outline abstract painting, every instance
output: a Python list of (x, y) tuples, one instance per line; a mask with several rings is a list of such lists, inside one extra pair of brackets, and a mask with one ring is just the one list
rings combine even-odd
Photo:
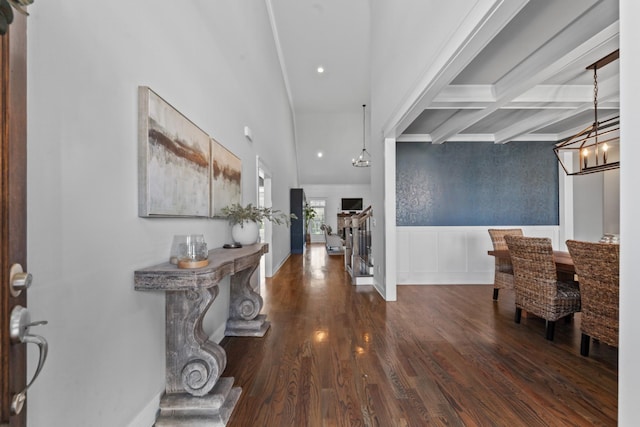
[(149, 88), (140, 86), (139, 92), (139, 217), (160, 216), (177, 216), (206, 217), (210, 216), (210, 163), (211, 147), (210, 138), (207, 134)]
[(219, 143), (211, 138), (212, 156), (211, 179), (212, 193), (211, 202), (211, 212), (213, 217), (222, 217), (221, 209), (229, 205), (242, 202), (241, 196), (242, 194), (241, 180), (242, 166), (241, 160)]

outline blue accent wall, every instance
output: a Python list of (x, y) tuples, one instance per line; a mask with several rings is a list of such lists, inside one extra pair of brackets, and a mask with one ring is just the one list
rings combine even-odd
[(559, 225), (558, 163), (553, 151), (554, 143), (540, 142), (513, 142), (506, 144), (452, 142), (436, 145), (428, 143), (396, 143), (396, 209), (398, 226), (424, 226)]

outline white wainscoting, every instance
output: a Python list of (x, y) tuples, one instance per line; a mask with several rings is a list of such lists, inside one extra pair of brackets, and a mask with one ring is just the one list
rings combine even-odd
[(486, 254), (493, 248), (487, 228), (522, 228), (525, 236), (552, 238), (553, 249), (566, 250), (565, 242), (559, 243), (559, 226), (521, 226), (517, 227), (507, 226), (502, 227), (471, 226), (467, 227), (397, 227), (397, 249), (396, 253), (397, 285), (410, 284), (430, 285), (445, 284), (493, 284), (494, 258)]

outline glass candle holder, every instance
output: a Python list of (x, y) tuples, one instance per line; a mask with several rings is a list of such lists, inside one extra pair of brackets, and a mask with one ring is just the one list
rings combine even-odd
[(207, 245), (204, 239), (203, 235), (188, 235), (185, 242), (181, 247), (180, 254), (178, 261), (178, 268), (200, 268), (208, 265), (208, 254)]
[(171, 264), (176, 264), (181, 268), (195, 268), (205, 266), (208, 264), (208, 248), (203, 235), (178, 235), (174, 237), (170, 259)]
[(170, 263), (176, 265), (177, 265), (182, 252), (186, 250), (186, 245), (187, 235), (174, 235), (170, 253)]
[(188, 235), (182, 247), (180, 255), (179, 260), (198, 261), (206, 260), (208, 258), (208, 254), (207, 245), (204, 239), (203, 235)]

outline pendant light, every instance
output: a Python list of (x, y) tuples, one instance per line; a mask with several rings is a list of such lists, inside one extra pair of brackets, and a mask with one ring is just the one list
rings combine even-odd
[[(620, 140), (619, 115), (605, 120), (600, 121), (598, 117), (598, 87), (597, 70), (619, 58), (619, 49), (587, 67), (588, 70), (593, 70), (594, 82), (594, 120), (592, 124), (575, 135), (555, 145), (554, 151), (559, 162), (567, 175), (582, 175), (620, 168), (619, 150)], [(575, 153), (574, 162), (568, 163), (565, 153)]]
[(365, 110), (366, 104), (363, 104), (363, 148), (357, 159), (352, 159), (352, 165), (355, 167), (371, 167), (371, 157), (370, 153), (366, 150), (365, 141), (365, 134), (366, 136), (365, 127)]

